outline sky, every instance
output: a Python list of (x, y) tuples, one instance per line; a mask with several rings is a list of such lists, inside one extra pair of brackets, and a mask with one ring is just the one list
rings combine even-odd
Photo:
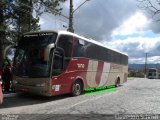
[[(150, 63), (156, 63), (154, 64), (160, 63), (160, 26), (159, 28), (160, 23), (155, 19), (159, 16), (153, 17), (149, 11), (142, 9), (142, 7), (144, 4), (137, 2), (139, 0), (91, 0), (87, 2), (74, 13), (74, 27), (75, 33), (88, 37), (100, 42), (106, 46), (116, 49), (120, 51), (128, 54), (129, 58), (129, 63), (141, 63), (141, 64), (145, 63), (145, 58), (146, 52), (148, 57), (147, 62)], [(51, 14), (45, 13), (40, 17), (40, 24), (42, 30), (66, 30), (68, 26), (68, 19), (61, 16), (55, 16)], [(67, 16), (69, 15), (69, 1), (60, 5), (63, 9), (61, 13)], [(74, 0), (74, 9), (75, 9), (86, 0)]]

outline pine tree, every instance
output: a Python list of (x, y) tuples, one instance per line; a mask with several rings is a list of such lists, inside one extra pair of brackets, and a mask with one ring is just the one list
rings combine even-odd
[(40, 15), (45, 12), (51, 13), (56, 15), (57, 13), (61, 12), (62, 8), (60, 7), (60, 3), (62, 3), (68, 0), (33, 0), (33, 5), (38, 16), (39, 15)]
[(6, 23), (7, 19), (6, 19), (8, 16), (10, 12), (10, 10), (7, 5), (8, 4), (12, 1), (10, 0), (11, 1), (4, 0), (0, 2), (0, 69), (2, 66), (3, 62), (4, 48), (7, 44), (8, 46), (8, 41), (6, 39), (6, 33), (7, 27)]
[[(20, 40), (19, 39), (22, 33), (32, 31), (39, 30), (40, 28), (39, 24), (38, 26), (39, 19), (38, 15), (36, 18), (32, 16), (33, 10), (33, 4), (31, 0), (17, 0), (17, 2), (16, 3), (12, 5), (13, 11), (14, 9), (12, 16), (12, 18), (14, 22), (14, 24), (12, 24), (12, 33), (10, 33), (14, 36), (16, 36), (16, 40)], [(14, 35), (15, 34), (17, 35)]]
[[(17, 39), (18, 41), (22, 33), (31, 31), (35, 31), (40, 29), (40, 26), (38, 24), (39, 20), (39, 16), (43, 13), (46, 12), (56, 14), (62, 10), (63, 9), (58, 6), (60, 6), (60, 2), (65, 2), (66, 0), (33, 0), (16, 0), (12, 6), (13, 11), (12, 16), (12, 20), (13, 22), (12, 27), (12, 31), (8, 32), (10, 33), (10, 36), (12, 36)], [(35, 14), (33, 18), (33, 10)], [(15, 40), (14, 42), (16, 42)]]

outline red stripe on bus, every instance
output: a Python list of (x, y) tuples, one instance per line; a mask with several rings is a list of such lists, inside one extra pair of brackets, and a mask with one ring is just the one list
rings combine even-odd
[(103, 70), (104, 64), (104, 62), (103, 61), (99, 61), (98, 64), (96, 76), (96, 81), (97, 85), (99, 85), (101, 78)]

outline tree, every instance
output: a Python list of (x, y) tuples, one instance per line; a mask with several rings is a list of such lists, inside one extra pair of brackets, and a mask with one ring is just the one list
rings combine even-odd
[(144, 9), (152, 15), (153, 19), (157, 20), (155, 21), (160, 21), (160, 0), (136, 0), (140, 3), (139, 6), (140, 8)]
[[(2, 7), (3, 9), (3, 5), (4, 4), (0, 3), (0, 58), (4, 57), (3, 56), (3, 51), (1, 50), (3, 50), (2, 46), (4, 39), (3, 37), (5, 36), (3, 36), (4, 32), (3, 24), (4, 20), (3, 11)], [(2, 60), (0, 60), (0, 68), (2, 65)]]
[(33, 14), (33, 7), (32, 7), (33, 5), (31, 0), (30, 1), (28, 0), (18, 0), (13, 4), (12, 5), (12, 10), (13, 8), (12, 17), (12, 29), (10, 29), (10, 37), (12, 36), (15, 38), (13, 39), (12, 37), (12, 41), (16, 42), (20, 37), (22, 33), (32, 31), (39, 30), (40, 28), (39, 24), (38, 26), (39, 18), (40, 17), (33, 17), (32, 12)]
[[(39, 20), (39, 16), (45, 12), (56, 14), (60, 12), (63, 9), (58, 6), (60, 6), (60, 2), (64, 2), (67, 0), (40, 0), (42, 1), (36, 0), (18, 0), (13, 4), (12, 5), (13, 10), (14, 8), (12, 16), (14, 20), (11, 20), (15, 22), (14, 27), (15, 27), (12, 33), (17, 33), (17, 39), (19, 39), (20, 35), (25, 32), (33, 31), (41, 29), (40, 28), (40, 26), (38, 24)], [(33, 12), (35, 13), (34, 18), (33, 16)]]
[(10, 11), (10, 10), (7, 5), (8, 4), (12, 1), (11, 0), (9, 1), (4, 0), (0, 2), (0, 69), (2, 67), (3, 59), (2, 60), (3, 56), (3, 52), (4, 46), (8, 44), (8, 42), (6, 40), (6, 27), (7, 27), (5, 23), (6, 23), (6, 22), (5, 18), (9, 15)]
[(37, 14), (38, 15), (42, 14), (44, 12), (48, 12), (54, 14), (56, 14), (62, 10), (61, 6), (60, 8), (60, 3), (63, 2), (67, 1), (65, 0), (39, 0), (41, 1), (37, 0), (34, 0), (33, 3), (33, 5)]

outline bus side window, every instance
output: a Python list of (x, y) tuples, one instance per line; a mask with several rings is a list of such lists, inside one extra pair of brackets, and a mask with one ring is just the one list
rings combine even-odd
[(72, 48), (73, 38), (71, 36), (61, 35), (58, 41), (57, 46), (63, 49), (64, 49), (65, 53), (65, 57), (71, 57)]
[(85, 47), (84, 49), (85, 41), (77, 38), (74, 38), (74, 49), (73, 56), (76, 57), (85, 57), (85, 49), (84, 51)]

